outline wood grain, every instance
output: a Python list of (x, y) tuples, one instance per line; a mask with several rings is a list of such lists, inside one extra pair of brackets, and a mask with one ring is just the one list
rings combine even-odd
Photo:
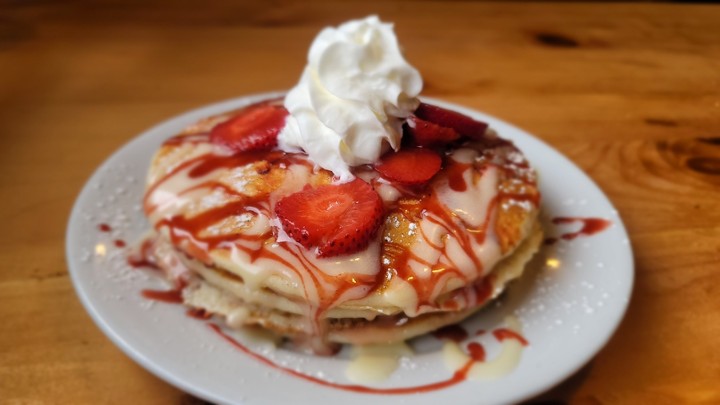
[(308, 44), (321, 27), (373, 13), (395, 22), (407, 58), (425, 75), (425, 94), (483, 110), (527, 129), (570, 157), (606, 191), (625, 220), (636, 256), (637, 281), (628, 315), (609, 345), (582, 372), (540, 399), (566, 401), (576, 404), (720, 403), (720, 351), (720, 84), (720, 7), (715, 5), (443, 2), (439, 1), (257, 2), (132, 1), (124, 2), (4, 2), (0, 16), (0, 218), (4, 231), (0, 235), (0, 320), (0, 404), (87, 403), (197, 403), (201, 402), (158, 380), (123, 355), (95, 327), (76, 299), (66, 269), (63, 246), (66, 221), (74, 198), (95, 167), (136, 134), (162, 120), (196, 106), (249, 93), (289, 88), (299, 77)]

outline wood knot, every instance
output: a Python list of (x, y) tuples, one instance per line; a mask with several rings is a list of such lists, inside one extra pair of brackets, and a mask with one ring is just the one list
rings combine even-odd
[(698, 141), (709, 144), (714, 145), (720, 145), (720, 137), (710, 137), (704, 138), (700, 137), (702, 138), (697, 138)]
[[(659, 141), (656, 145), (661, 157), (675, 169), (689, 170), (693, 173), (702, 175), (706, 180), (708, 175), (713, 176), (720, 176), (720, 137), (668, 140)], [(713, 181), (719, 180), (714, 177)]]
[(536, 41), (541, 44), (552, 47), (571, 48), (578, 47), (579, 43), (575, 40), (567, 36), (555, 33), (549, 33), (545, 32), (543, 33), (536, 33), (535, 36)]
[(720, 175), (720, 158), (706, 157), (693, 157), (688, 159), (686, 163), (687, 167), (696, 172), (712, 175)]

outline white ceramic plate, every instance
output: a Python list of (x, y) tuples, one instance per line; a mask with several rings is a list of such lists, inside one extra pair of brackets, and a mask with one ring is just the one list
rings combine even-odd
[[(578, 229), (578, 224), (554, 225), (548, 219), (558, 216), (606, 218), (613, 224), (600, 234), (545, 246), (530, 266), (530, 275), (512, 287), (504, 299), (466, 322), (468, 330), (498, 328), (507, 314), (514, 314), (521, 320), (529, 345), (523, 352), (519, 366), (508, 376), (490, 381), (467, 381), (442, 390), (419, 394), (399, 395), (360, 394), (318, 385), (267, 366), (241, 352), (212, 331), (206, 322), (187, 317), (184, 307), (142, 299), (140, 291), (146, 288), (167, 288), (166, 283), (150, 271), (133, 269), (125, 263), (126, 248), (115, 247), (115, 240), (122, 240), (129, 246), (138, 241), (148, 228), (140, 207), (146, 170), (153, 153), (165, 139), (201, 118), (269, 97), (278, 93), (239, 98), (195, 110), (164, 122), (140, 135), (111, 156), (90, 178), (75, 203), (67, 230), (67, 260), (75, 288), (86, 309), (105, 334), (129, 356), (162, 379), (197, 396), (219, 403), (276, 404), (280, 403), (341, 404), (439, 404), (513, 403), (535, 396), (567, 378), (592, 358), (605, 344), (618, 325), (628, 305), (633, 281), (633, 259), (628, 237), (617, 212), (599, 188), (567, 158), (529, 134), (491, 116), (436, 100), (430, 102), (457, 110), (489, 123), (501, 136), (513, 140), (540, 173), (544, 220), (547, 237)], [(343, 355), (325, 358), (276, 349), (235, 331), (232, 336), (273, 361), (314, 377), (349, 384), (343, 373), (348, 361)], [(453, 374), (445, 368), (438, 344), (431, 336), (416, 342), (418, 354), (402, 360), (399, 369), (379, 387), (404, 387), (446, 380)], [(99, 224), (110, 224), (112, 232), (99, 231)], [(489, 344), (488, 356), (498, 349)]]

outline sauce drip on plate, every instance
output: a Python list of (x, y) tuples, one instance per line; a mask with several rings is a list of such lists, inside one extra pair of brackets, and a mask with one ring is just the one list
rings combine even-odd
[(610, 226), (611, 222), (605, 219), (588, 217), (556, 217), (551, 221), (555, 224), (566, 224), (579, 222), (583, 225), (580, 230), (574, 232), (564, 233), (559, 237), (565, 240), (571, 240), (581, 236), (590, 236), (598, 233), (604, 230)]
[(556, 217), (552, 219), (552, 223), (557, 225), (564, 224), (580, 223), (583, 226), (577, 231), (564, 233), (557, 237), (550, 237), (545, 239), (544, 244), (549, 245), (556, 243), (559, 239), (568, 240), (572, 240), (580, 236), (591, 236), (603, 231), (612, 225), (610, 221), (602, 218), (586, 217)]

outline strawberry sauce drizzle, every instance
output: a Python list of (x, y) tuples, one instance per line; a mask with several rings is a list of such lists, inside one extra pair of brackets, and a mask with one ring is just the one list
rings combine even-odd
[(556, 217), (552, 219), (552, 223), (557, 225), (562, 224), (569, 224), (578, 222), (583, 225), (579, 231), (564, 233), (557, 237), (549, 237), (544, 240), (544, 245), (552, 245), (558, 242), (560, 239), (565, 240), (572, 240), (580, 236), (591, 236), (603, 231), (613, 224), (607, 219), (588, 217)]
[(139, 268), (144, 267), (159, 270), (159, 267), (152, 254), (152, 251), (154, 248), (153, 240), (147, 239), (142, 242), (142, 243), (137, 251), (132, 253), (127, 256), (127, 262), (131, 267), (135, 268)]
[(102, 223), (98, 225), (98, 230), (102, 232), (111, 232), (112, 230), (111, 226), (105, 223)]
[(141, 295), (146, 298), (157, 301), (168, 303), (176, 303), (178, 304), (183, 302), (182, 295), (182, 289), (163, 290), (145, 289), (141, 291)]
[(484, 347), (480, 343), (476, 342), (470, 342), (467, 347), (467, 349), (472, 359), (477, 362), (484, 362), (486, 358), (486, 353)]
[(167, 290), (145, 289), (141, 290), (141, 295), (146, 298), (153, 300), (167, 303), (178, 304), (183, 303), (182, 291), (187, 285), (187, 281), (179, 278), (173, 281), (175, 285), (173, 289)]
[(475, 361), (473, 360), (467, 362), (448, 379), (433, 383), (409, 387), (389, 388), (376, 388), (357, 385), (343, 384), (326, 381), (313, 376), (304, 374), (290, 368), (279, 365), (267, 358), (255, 353), (245, 346), (227, 334), (223, 332), (219, 326), (212, 323), (208, 323), (208, 327), (210, 328), (222, 338), (247, 355), (268, 366), (304, 380), (324, 386), (353, 392), (369, 394), (388, 394), (392, 395), (405, 394), (424, 393), (444, 389), (462, 382), (466, 380), (468, 373)]
[(471, 166), (473, 165), (462, 163), (455, 162), (447, 166), (445, 170), (448, 178), (448, 185), (453, 191), (462, 192), (467, 190), (467, 185), (464, 176), (465, 171), (473, 167)]
[(208, 312), (205, 310), (201, 308), (191, 308), (186, 311), (186, 315), (192, 318), (193, 318), (201, 320), (206, 320), (212, 317), (212, 313)]
[(189, 144), (191, 145), (205, 143), (209, 142), (209, 133), (197, 133), (199, 134), (185, 135), (180, 135), (172, 137), (163, 142), (163, 146), (172, 146)]
[(492, 334), (497, 340), (501, 342), (507, 339), (515, 339), (524, 346), (527, 346), (529, 343), (523, 336), (516, 332), (510, 329), (504, 328), (493, 330)]
[(587, 217), (556, 217), (552, 219), (553, 224), (565, 224), (579, 222), (582, 224), (582, 228), (575, 232), (565, 233), (559, 236), (565, 240), (571, 240), (581, 236), (590, 236), (598, 233), (608, 228), (612, 223), (606, 219)]
[(206, 175), (213, 171), (223, 168), (227, 169), (244, 166), (257, 161), (266, 161), (272, 164), (290, 164), (297, 160), (290, 157), (293, 156), (280, 151), (270, 151), (268, 152), (244, 152), (231, 155), (210, 155), (189, 171), (189, 178), (198, 178)]
[(143, 207), (146, 215), (149, 215), (155, 211), (158, 207), (151, 204), (149, 200), (156, 190), (170, 179), (176, 176), (187, 168), (197, 164), (208, 158), (212, 154), (204, 154), (185, 161), (166, 173), (161, 178), (157, 180), (146, 190), (143, 202)]

